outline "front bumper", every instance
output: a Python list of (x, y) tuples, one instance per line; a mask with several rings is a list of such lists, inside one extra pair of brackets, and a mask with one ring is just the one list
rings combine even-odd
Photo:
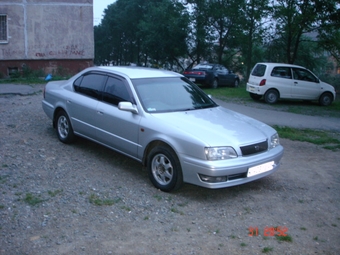
[[(188, 157), (182, 155), (181, 160), (183, 176), (184, 182), (212, 189), (223, 188), (242, 184), (262, 178), (271, 174), (278, 170), (284, 149), (281, 145), (275, 148), (259, 154), (248, 156), (241, 156), (234, 159), (214, 161), (200, 160)], [(273, 168), (269, 171), (249, 177), (247, 175), (249, 168), (261, 165), (272, 161), (274, 161)], [(206, 182), (201, 180), (200, 175), (215, 177), (228, 177), (226, 181), (218, 182)]]

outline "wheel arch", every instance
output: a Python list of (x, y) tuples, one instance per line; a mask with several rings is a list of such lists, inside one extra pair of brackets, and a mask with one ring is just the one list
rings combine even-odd
[(58, 116), (59, 112), (63, 111), (66, 112), (64, 108), (60, 106), (56, 107), (56, 108), (53, 115), (53, 119), (52, 124), (53, 122), (53, 127), (56, 128), (56, 122), (57, 114)]
[(278, 94), (278, 99), (282, 98), (281, 97), (280, 92), (277, 88), (273, 87), (269, 88), (263, 93), (263, 96), (265, 96), (268, 91), (273, 90), (277, 92)]
[(164, 141), (160, 140), (154, 140), (150, 142), (149, 143), (144, 151), (142, 161), (143, 166), (147, 166), (147, 161), (148, 155), (152, 149), (158, 146), (162, 145), (167, 147), (173, 151), (179, 161), (179, 159), (178, 155), (175, 149), (168, 143)]
[(330, 91), (325, 91), (319, 96), (318, 100), (320, 105), (320, 101), (322, 97), (326, 94), (330, 95), (331, 97), (332, 102), (330, 104), (334, 101), (334, 94)]

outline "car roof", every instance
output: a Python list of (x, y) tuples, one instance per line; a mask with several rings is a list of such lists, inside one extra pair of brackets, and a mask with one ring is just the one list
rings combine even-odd
[(255, 65), (259, 65), (257, 64), (267, 65), (269, 67), (279, 66), (282, 67), (294, 67), (306, 69), (305, 67), (300, 66), (292, 64), (281, 63), (265, 62), (260, 62)]
[(123, 75), (129, 77), (130, 79), (145, 78), (154, 78), (175, 77), (182, 77), (182, 75), (178, 73), (166, 70), (151, 68), (142, 67), (128, 66), (100, 66), (91, 68), (93, 70), (97, 70), (111, 72), (111, 73)]

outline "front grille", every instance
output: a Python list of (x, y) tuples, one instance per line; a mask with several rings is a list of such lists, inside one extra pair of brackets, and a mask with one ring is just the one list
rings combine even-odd
[(255, 154), (263, 152), (268, 150), (268, 142), (266, 141), (263, 142), (254, 144), (241, 147), (242, 154), (243, 156)]

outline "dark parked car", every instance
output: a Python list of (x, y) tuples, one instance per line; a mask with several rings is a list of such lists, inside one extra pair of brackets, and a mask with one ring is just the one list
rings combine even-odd
[(212, 88), (216, 88), (219, 86), (227, 86), (238, 87), (239, 83), (239, 76), (221, 65), (217, 64), (204, 63), (206, 64), (197, 64), (194, 68), (185, 70), (182, 74), (186, 77), (191, 81), (198, 84), (210, 86)]

